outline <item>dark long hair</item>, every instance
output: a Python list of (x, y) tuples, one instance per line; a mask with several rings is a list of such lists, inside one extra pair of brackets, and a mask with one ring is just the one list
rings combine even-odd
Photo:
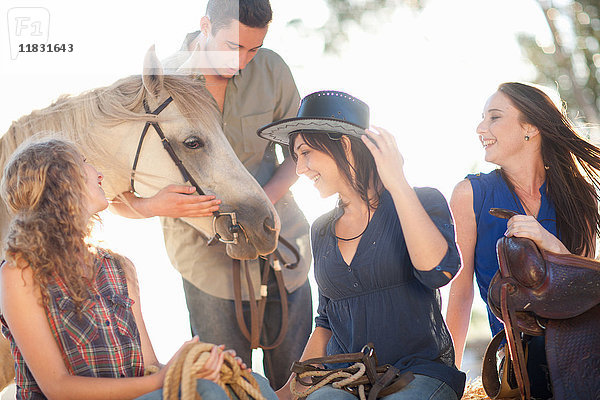
[[(381, 193), (383, 189), (383, 185), (379, 176), (374, 159), (370, 151), (360, 139), (356, 137), (348, 135), (351, 148), (350, 150), (354, 160), (353, 166), (348, 159), (339, 133), (317, 132), (303, 133), (305, 132), (295, 132), (290, 135), (290, 150), (292, 158), (297, 162), (297, 157), (293, 150), (295, 140), (299, 135), (305, 141), (308, 146), (314, 149), (325, 153), (331, 156), (347, 181), (351, 186), (370, 207), (375, 208), (378, 206)], [(372, 188), (375, 192), (374, 198), (369, 198), (369, 191)]]
[(566, 114), (565, 110), (560, 110), (544, 92), (534, 87), (520, 83), (510, 82), (499, 85), (498, 91), (508, 96), (515, 107), (521, 112), (523, 121), (537, 127), (541, 136), (541, 149), (544, 165), (548, 167), (546, 172), (547, 192), (556, 209), (557, 229), (563, 243), (574, 254), (580, 254), (594, 257), (596, 237), (600, 232), (600, 217), (598, 209), (600, 182), (600, 149), (579, 136)]

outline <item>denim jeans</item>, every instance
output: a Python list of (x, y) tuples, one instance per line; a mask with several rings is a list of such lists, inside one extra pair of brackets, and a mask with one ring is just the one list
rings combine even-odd
[[(197, 392), (203, 400), (229, 400), (229, 398), (224, 390), (214, 382), (202, 379), (197, 379)], [(267, 379), (260, 375), (253, 373), (254, 376), (264, 397), (268, 400), (277, 400), (277, 396), (271, 388)], [(163, 400), (163, 388), (146, 394), (136, 399), (137, 400)], [(230, 389), (233, 398), (238, 400), (238, 397)]]
[[(229, 349), (234, 349), (247, 365), (251, 366), (251, 354), (250, 343), (241, 333), (236, 320), (234, 301), (211, 296), (197, 288), (192, 284), (184, 279), (183, 283), (187, 305), (190, 315), (190, 321), (193, 335), (198, 335), (201, 341), (216, 344), (223, 344)], [(263, 362), (265, 374), (274, 390), (282, 387), (286, 382), (290, 374), (290, 368), (293, 362), (299, 360), (312, 329), (312, 303), (311, 290), (308, 279), (304, 284), (293, 292), (288, 294), (288, 330), (284, 340), (281, 345), (274, 349), (264, 351), (264, 358)], [(281, 312), (280, 298), (275, 277), (271, 271), (268, 282), (268, 295), (265, 309), (263, 329), (261, 335), (261, 343), (271, 344), (276, 338), (280, 330)], [(244, 319), (250, 324), (250, 309), (248, 301), (243, 301)]]
[[(437, 379), (423, 375), (414, 374), (415, 379), (399, 391), (382, 398), (384, 400), (457, 400), (457, 395), (452, 388), (445, 383)], [(334, 389), (331, 385), (327, 385), (309, 395), (305, 400), (355, 400), (358, 398), (350, 393), (340, 389)]]

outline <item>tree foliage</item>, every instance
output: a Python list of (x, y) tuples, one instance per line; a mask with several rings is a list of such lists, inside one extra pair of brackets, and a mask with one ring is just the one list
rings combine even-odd
[[(558, 89), (563, 100), (568, 104), (570, 117), (579, 122), (584, 121), (600, 127), (600, 0), (536, 0), (543, 12), (552, 35), (552, 43), (541, 43), (538, 38), (530, 34), (522, 34), (517, 37), (523, 52), (537, 71), (535, 82)], [(352, 24), (368, 29), (368, 21), (376, 20), (380, 21), (391, 14), (396, 7), (401, 6), (409, 7), (415, 10), (421, 10), (426, 4), (426, 0), (324, 0), (330, 11), (330, 15), (326, 23), (318, 29), (324, 40), (324, 52), (337, 53), (343, 43), (348, 40), (347, 32)], [(298, 19), (291, 23), (302, 24)]]
[(537, 71), (536, 82), (548, 85), (557, 85), (562, 98), (567, 102), (571, 118), (585, 121), (592, 124), (600, 124), (600, 114), (598, 110), (600, 106), (600, 0), (585, 0), (562, 2), (550, 0), (538, 0), (552, 34), (552, 43), (540, 43), (532, 35), (519, 35), (519, 42), (522, 49)]
[[(363, 28), (367, 28), (369, 24), (367, 21), (374, 19), (381, 21), (387, 16), (391, 15), (394, 9), (400, 5), (404, 5), (416, 10), (422, 10), (425, 0), (324, 0), (330, 12), (329, 17), (326, 23), (318, 29), (324, 40), (324, 52), (338, 54), (342, 44), (348, 41), (347, 33), (351, 25), (359, 26)], [(302, 25), (302, 20), (296, 20), (290, 21), (290, 25)]]

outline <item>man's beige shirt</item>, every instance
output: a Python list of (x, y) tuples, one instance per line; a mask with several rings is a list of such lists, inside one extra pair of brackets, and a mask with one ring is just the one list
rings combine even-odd
[[(275, 161), (273, 145), (255, 134), (259, 127), (278, 120), (295, 116), (299, 105), (300, 97), (289, 68), (278, 54), (268, 49), (260, 49), (243, 71), (228, 81), (223, 110), (223, 129), (235, 153), (253, 176), (264, 186), (274, 171)], [(224, 243), (207, 247), (207, 239), (191, 226), (179, 219), (161, 218), (166, 247), (171, 263), (181, 274), (183, 278), (210, 295), (233, 300), (232, 259), (226, 255)], [(294, 270), (284, 269), (283, 273), (287, 291), (291, 292), (300, 287), (306, 280), (311, 261), (310, 242), (308, 234), (308, 223), (289, 191), (275, 206), (281, 220), (282, 229), (281, 236), (296, 245), (301, 255), (301, 263)], [(258, 262), (254, 260), (249, 262), (256, 297), (260, 297), (260, 274)], [(167, 69), (181, 65), (182, 58), (173, 57), (165, 62)], [(292, 260), (292, 256), (280, 244), (280, 250)], [(242, 284), (243, 298), (248, 299), (247, 289)]]

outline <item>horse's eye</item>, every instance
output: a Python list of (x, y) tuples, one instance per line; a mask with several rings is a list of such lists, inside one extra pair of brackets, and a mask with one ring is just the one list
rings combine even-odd
[(199, 138), (195, 136), (192, 136), (188, 138), (182, 143), (188, 148), (191, 149), (198, 149), (204, 147), (204, 142)]

